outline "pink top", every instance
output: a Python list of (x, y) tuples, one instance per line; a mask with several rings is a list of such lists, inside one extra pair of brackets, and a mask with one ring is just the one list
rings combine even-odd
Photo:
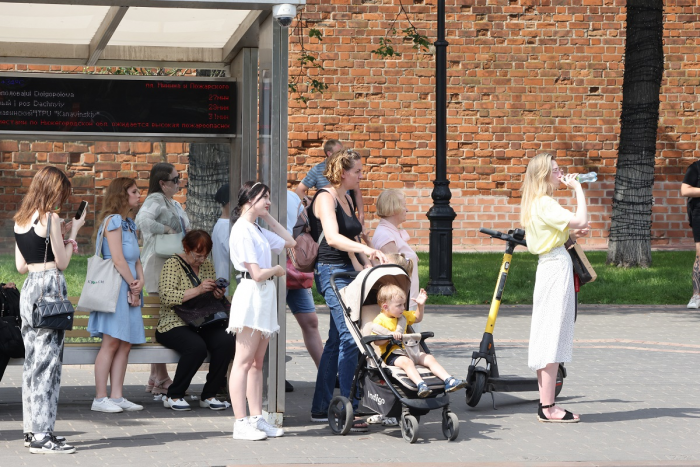
[[(403, 253), (406, 258), (411, 260), (413, 264), (413, 269), (411, 277), (411, 285), (410, 298), (417, 298), (419, 291), (418, 264), (419, 259), (417, 255), (407, 243), (410, 239), (408, 234), (404, 229), (399, 229), (391, 223), (381, 218), (372, 238), (372, 243), (375, 249), (380, 249), (391, 242), (395, 243), (399, 253)], [(417, 304), (412, 299), (410, 302), (410, 309), (415, 311)]]

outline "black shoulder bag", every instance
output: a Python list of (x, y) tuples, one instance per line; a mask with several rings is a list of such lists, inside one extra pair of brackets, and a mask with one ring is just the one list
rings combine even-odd
[[(212, 292), (207, 292), (185, 302), (180, 305), (173, 305), (173, 310), (185, 323), (194, 328), (198, 329), (215, 324), (221, 324), (228, 321), (230, 309), (230, 304), (226, 298), (217, 299)], [(177, 255), (173, 255), (178, 261), (192, 283), (193, 287), (199, 286), (201, 282), (190, 265)]]
[[(44, 261), (44, 273), (43, 278), (42, 293), (39, 299), (34, 305), (32, 316), (32, 326), (35, 328), (40, 328), (58, 330), (71, 330), (73, 326), (73, 322), (74, 308), (70, 301), (63, 297), (59, 289), (54, 296), (55, 301), (48, 301), (45, 296), (46, 282), (46, 262), (48, 250), (50, 246), (51, 216), (49, 213), (47, 224), (47, 236), (45, 242), (46, 247)], [(56, 272), (57, 287), (60, 283), (57, 267)]]
[(24, 358), (25, 350), (20, 330), (21, 321), (19, 310), (20, 293), (15, 287), (10, 287), (6, 288), (4, 282), (0, 286), (0, 352), (12, 358)]

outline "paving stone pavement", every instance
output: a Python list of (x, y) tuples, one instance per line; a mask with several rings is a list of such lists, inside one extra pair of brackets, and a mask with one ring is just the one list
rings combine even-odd
[[(419, 441), (411, 446), (401, 439), (400, 429), (371, 426), (369, 433), (333, 436), (327, 425), (308, 422), (316, 368), (304, 349), (299, 328), (291, 314), (287, 314), (288, 334), (287, 378), (295, 385), (295, 392), (286, 395), (285, 437), (261, 442), (232, 441), (232, 411), (214, 412), (194, 406), (191, 412), (178, 413), (165, 409), (144, 392), (146, 372), (127, 372), (125, 394), (131, 400), (144, 405), (145, 411), (117, 414), (91, 413), (90, 406), (94, 393), (92, 369), (65, 366), (56, 431), (78, 447), (78, 453), (66, 456), (31, 456), (21, 441), (20, 367), (9, 367), (0, 385), (0, 466), (41, 465), (110, 465), (185, 466), (256, 464), (346, 464), (394, 462), (434, 465), (441, 463), (478, 463), (482, 465), (556, 465), (577, 461), (584, 465), (700, 465), (700, 371), (700, 342), (700, 312), (667, 306), (600, 306), (581, 306), (575, 337), (574, 361), (567, 365), (568, 375), (558, 402), (583, 416), (580, 424), (545, 424), (536, 422), (537, 393), (496, 394), (497, 411), (492, 408), (491, 397), (485, 394), (477, 408), (467, 408), (463, 391), (453, 394), (451, 408), (460, 418), (460, 435), (454, 443), (443, 440), (439, 411), (421, 418)], [(421, 329), (436, 332), (429, 346), (447, 370), (464, 377), (472, 350), (479, 344), (489, 307), (485, 306), (429, 306)], [(502, 375), (534, 376), (527, 367), (527, 345), (531, 309), (526, 306), (503, 306), (494, 332)], [(330, 316), (325, 307), (318, 307), (322, 336), (326, 336)], [(195, 395), (202, 389), (205, 373), (199, 372), (191, 389)]]

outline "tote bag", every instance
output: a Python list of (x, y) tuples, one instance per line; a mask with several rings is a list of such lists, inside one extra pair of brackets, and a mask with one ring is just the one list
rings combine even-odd
[(108, 216), (103, 223), (101, 232), (97, 239), (95, 255), (89, 258), (88, 262), (86, 278), (76, 309), (83, 312), (97, 311), (107, 313), (114, 313), (116, 309), (122, 282), (121, 274), (117, 270), (113, 263), (112, 259), (106, 259), (101, 256), (104, 237), (104, 233), (107, 223), (112, 216)]

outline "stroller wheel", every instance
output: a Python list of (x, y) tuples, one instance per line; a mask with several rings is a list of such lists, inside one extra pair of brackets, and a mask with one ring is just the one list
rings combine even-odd
[(443, 412), (442, 419), (442, 430), (443, 434), (448, 441), (454, 441), (458, 437), (459, 431), (459, 420), (455, 413), (448, 412)]
[(408, 414), (404, 414), (401, 418), (401, 430), (403, 438), (408, 442), (412, 444), (417, 440), (418, 436), (418, 427), (419, 429), (418, 420), (412, 415)]
[(336, 396), (331, 401), (328, 412), (328, 421), (331, 429), (334, 434), (347, 435), (351, 430), (354, 417), (352, 403), (346, 398), (342, 396)]

